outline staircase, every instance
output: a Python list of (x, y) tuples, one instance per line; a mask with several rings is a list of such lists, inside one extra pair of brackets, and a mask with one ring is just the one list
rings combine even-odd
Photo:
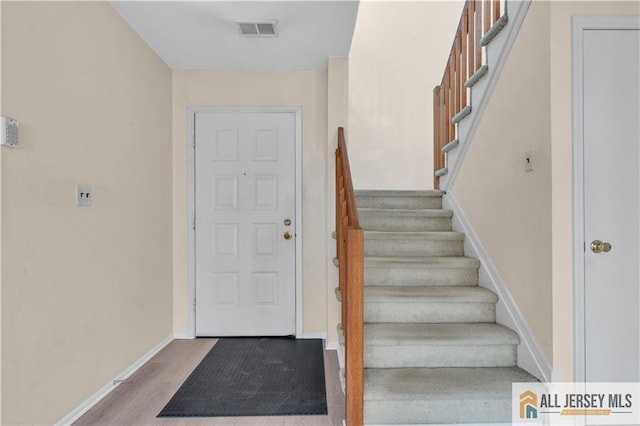
[(427, 424), (511, 422), (511, 382), (537, 381), (534, 377), (516, 366), (516, 349), (520, 338), (511, 330), (495, 323), (496, 294), (478, 285), (479, 260), (465, 257), (463, 248), (464, 234), (452, 231), (452, 211), (442, 210), (442, 191), (356, 191), (356, 206), (365, 237), (364, 346), (364, 424)]

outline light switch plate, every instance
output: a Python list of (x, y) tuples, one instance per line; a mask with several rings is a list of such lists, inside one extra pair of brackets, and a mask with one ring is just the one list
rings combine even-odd
[(76, 205), (79, 207), (87, 207), (91, 206), (92, 202), (92, 195), (93, 197), (91, 185), (87, 184), (76, 184)]

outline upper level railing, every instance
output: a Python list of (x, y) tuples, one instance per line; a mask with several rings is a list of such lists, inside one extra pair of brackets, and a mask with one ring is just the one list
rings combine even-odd
[[(505, 7), (504, 0), (466, 0), (441, 83), (434, 88), (434, 172), (444, 170), (446, 166), (445, 153), (441, 150), (447, 144), (456, 140), (456, 123), (471, 112), (469, 101), (469, 89), (477, 79), (486, 73), (486, 54), (483, 48), (491, 38), (491, 34), (499, 20), (506, 23), (501, 18)], [(434, 175), (434, 188), (439, 188), (439, 175)]]
[(359, 426), (363, 424), (363, 402), (364, 374), (363, 349), (364, 273), (364, 235), (359, 223), (349, 162), (344, 134), (344, 130), (341, 126), (338, 130), (338, 145), (336, 152), (336, 228), (337, 253), (339, 272), (339, 289), (342, 306), (342, 326), (345, 342), (345, 392), (346, 424), (350, 426)]

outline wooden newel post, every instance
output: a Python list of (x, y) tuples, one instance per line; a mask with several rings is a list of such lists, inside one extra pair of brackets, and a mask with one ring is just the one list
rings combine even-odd
[(346, 422), (348, 426), (363, 426), (363, 404), (364, 382), (363, 348), (364, 344), (363, 329), (364, 297), (363, 293), (364, 279), (364, 269), (362, 260), (364, 256), (364, 237), (362, 229), (348, 229), (347, 234), (347, 250), (348, 256), (347, 273), (349, 285), (347, 289), (348, 313), (347, 329), (345, 332), (347, 336), (346, 361), (347, 368), (345, 373), (346, 389)]

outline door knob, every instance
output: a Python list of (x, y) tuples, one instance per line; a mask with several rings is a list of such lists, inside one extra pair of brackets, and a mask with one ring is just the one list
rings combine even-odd
[(590, 245), (591, 250), (595, 253), (599, 253), (603, 252), (608, 253), (611, 249), (612, 248), (611, 244), (607, 242), (603, 242), (599, 240), (594, 240)]
[(286, 231), (283, 235), (284, 239), (288, 240), (292, 238), (293, 234), (289, 231)]

